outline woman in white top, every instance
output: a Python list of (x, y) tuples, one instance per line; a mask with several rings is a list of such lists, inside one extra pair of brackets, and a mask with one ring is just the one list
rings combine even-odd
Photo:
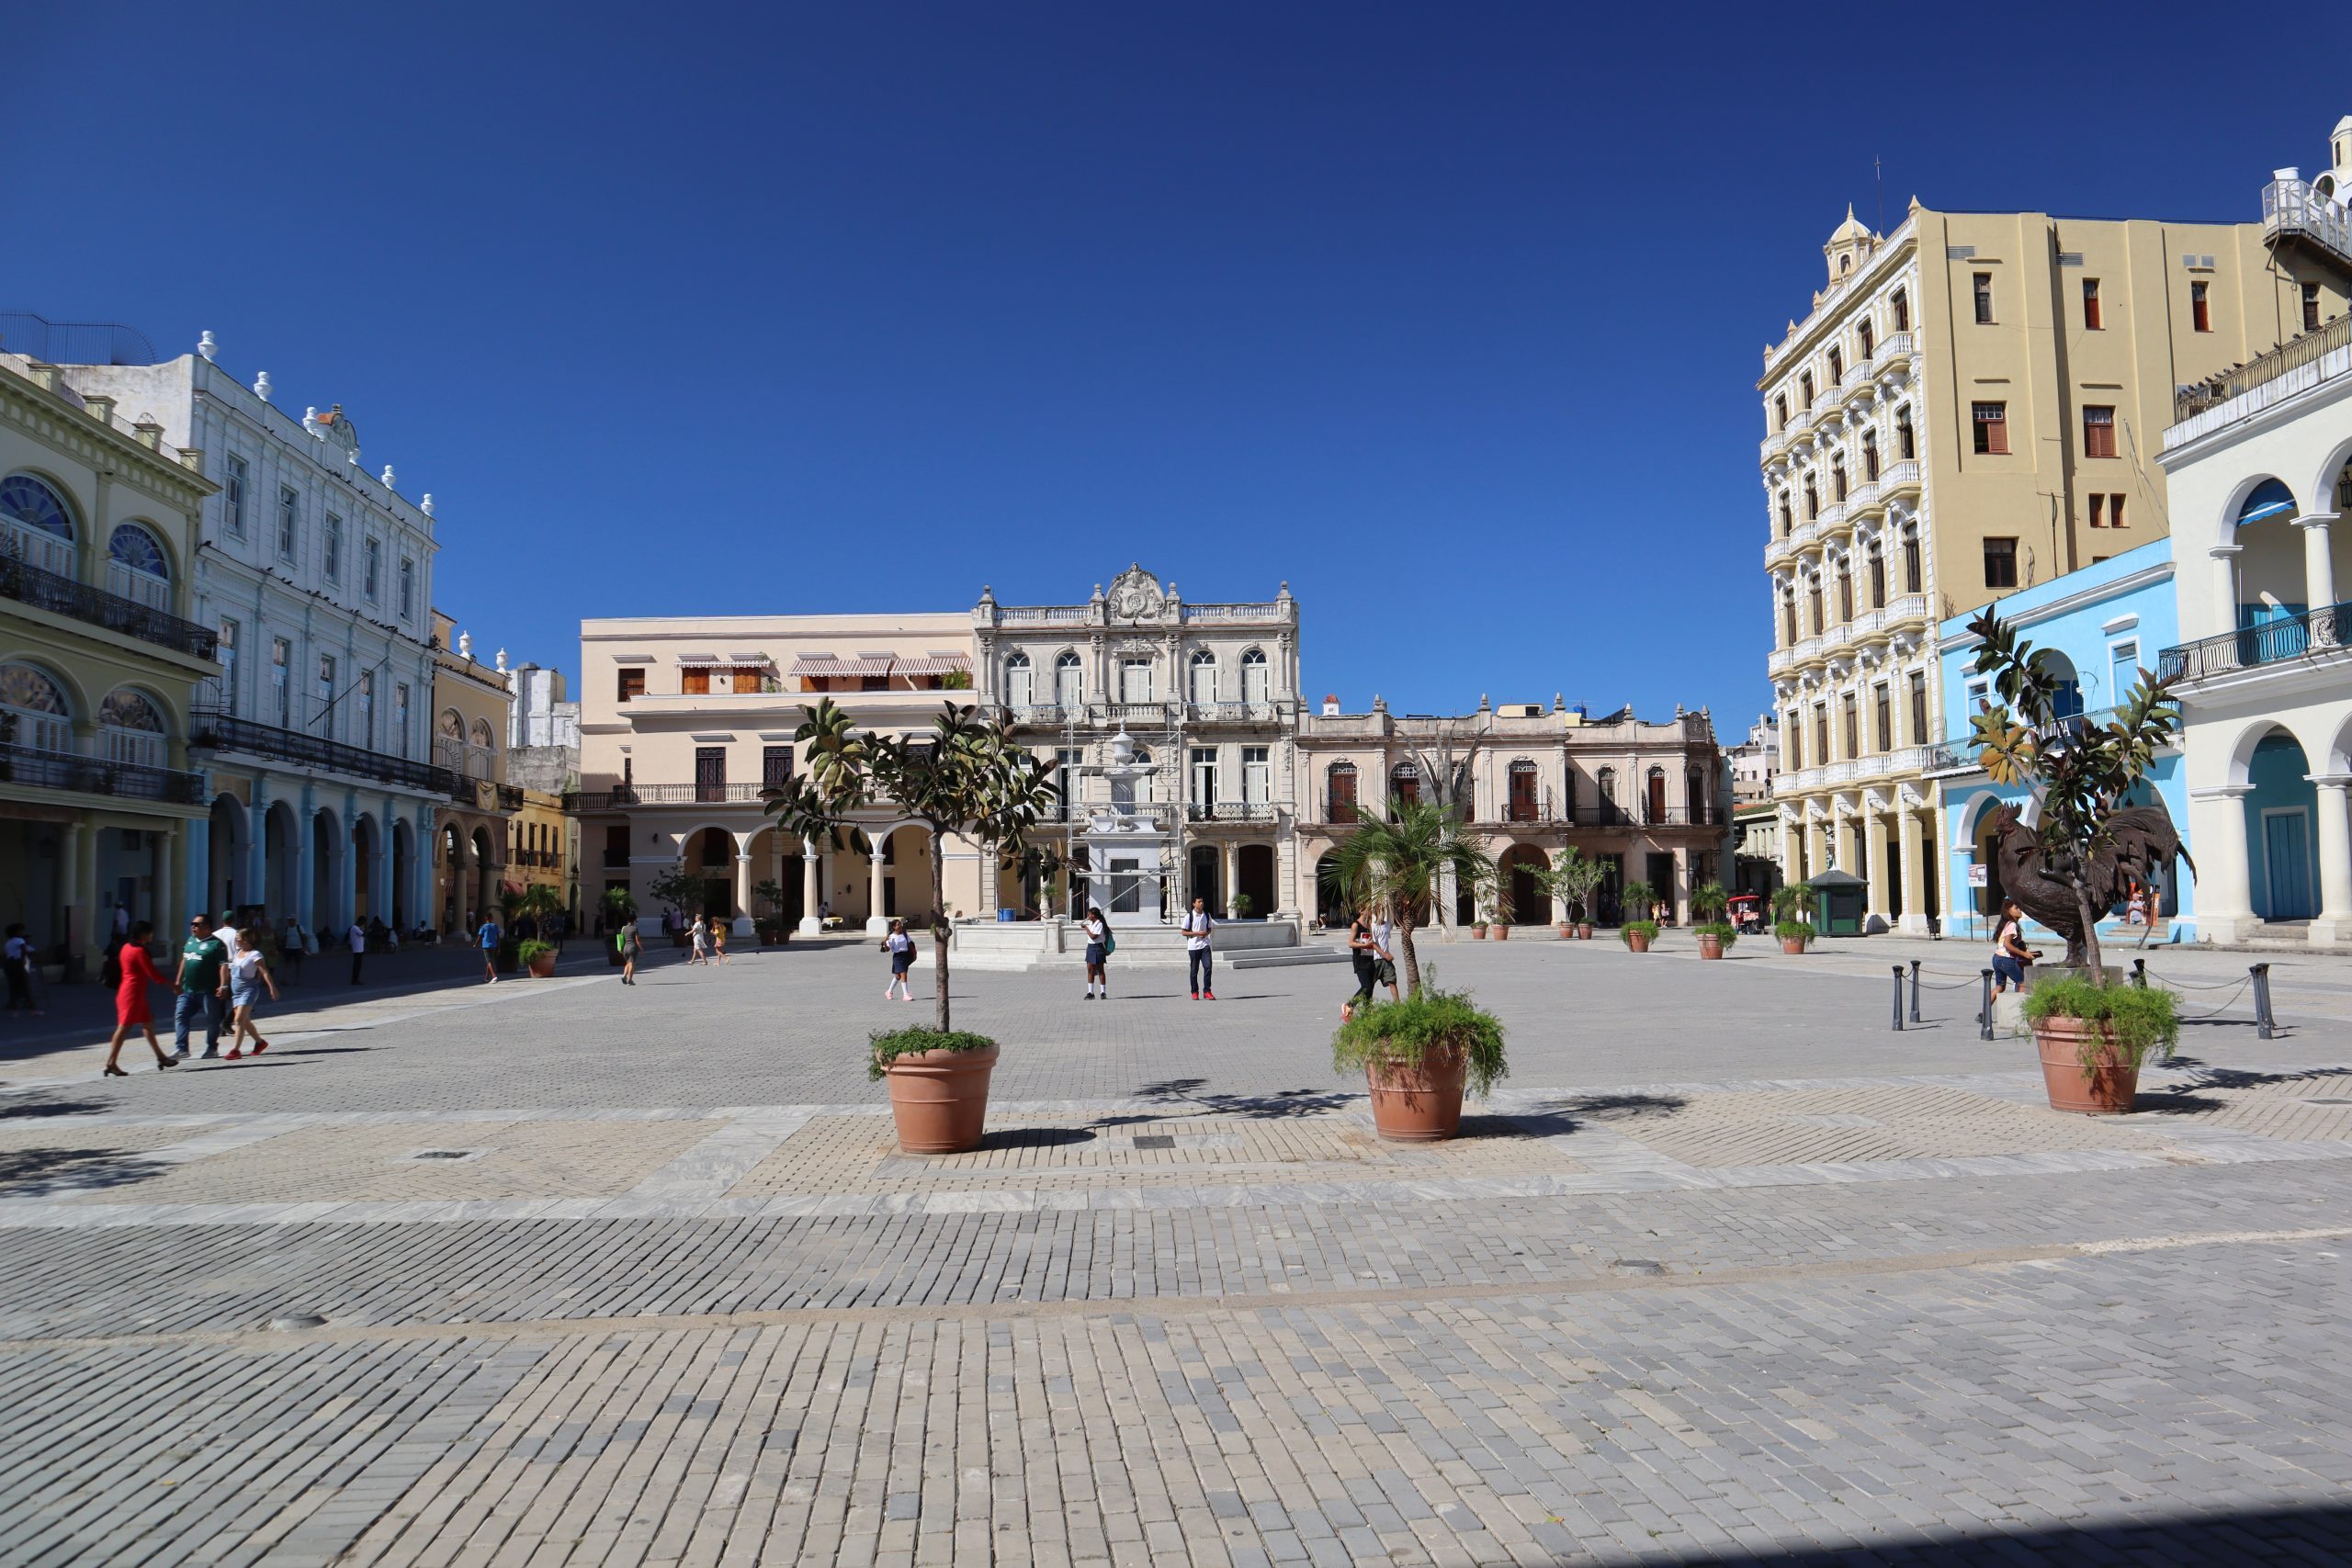
[(687, 961), (689, 964), (707, 964), (709, 948), (709, 928), (705, 917), (697, 914), (690, 931), (691, 956)]
[(882, 945), (889, 959), (891, 977), (884, 995), (884, 1000), (896, 999), (910, 1002), (912, 998), (909, 972), (915, 956), (915, 945), (901, 919), (893, 919)]
[(249, 1034), (253, 1041), (251, 1055), (259, 1055), (270, 1045), (254, 1022), (253, 1013), (262, 988), (266, 987), (271, 1001), (278, 1000), (278, 991), (259, 946), (242, 944), (233, 949), (229, 966), (230, 992), (233, 1021), (232, 1044), (224, 1059), (236, 1060), (244, 1055), (243, 1042)]
[(1087, 979), (1086, 999), (1096, 999), (1098, 984), (1103, 1000), (1108, 998), (1107, 962), (1112, 943), (1106, 919), (1099, 907), (1090, 906), (1084, 918), (1083, 928), (1086, 942), (1084, 957)]

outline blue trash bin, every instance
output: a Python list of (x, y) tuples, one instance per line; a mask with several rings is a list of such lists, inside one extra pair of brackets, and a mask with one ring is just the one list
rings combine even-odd
[(1001, 908), (997, 912), (997, 919), (1000, 923), (1011, 923), (1016, 920), (1018, 917), (1018, 911), (1009, 908)]

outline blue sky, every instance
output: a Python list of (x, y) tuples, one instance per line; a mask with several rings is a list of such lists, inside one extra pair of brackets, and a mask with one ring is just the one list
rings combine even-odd
[(487, 648), (574, 669), (582, 615), (967, 608), (986, 581), (1005, 603), (1070, 602), (1136, 558), (1198, 599), (1301, 596), (1307, 694), (1431, 712), (1512, 699), (1713, 707), (1727, 732), (1766, 705), (1758, 356), (1822, 277), (1819, 246), (1850, 201), (1875, 220), (1874, 153), (1892, 222), (1915, 191), (1932, 206), (2200, 219), (2248, 219), (2273, 165), (2318, 163), (2341, 103), (2278, 67), (2278, 33), (2210, 12), (2010, 7), (1856, 14), (1514, 6), (1072, 5), (190, 6), (25, 6), (10, 18), (12, 127), (0, 158), (16, 220), (0, 307), (137, 325), (168, 355), (213, 330), (232, 369), (270, 371), (282, 405), (345, 403), (376, 466), (437, 497), (437, 600)]

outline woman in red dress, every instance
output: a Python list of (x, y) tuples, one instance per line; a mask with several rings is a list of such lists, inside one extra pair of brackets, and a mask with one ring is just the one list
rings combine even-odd
[(134, 1026), (140, 1029), (155, 1055), (159, 1069), (174, 1066), (174, 1060), (163, 1051), (154, 1029), (145, 987), (164, 983), (149, 956), (146, 946), (153, 924), (142, 920), (133, 924), (118, 955), (121, 978), (116, 994), (118, 1024), (112, 1037), (104, 1076), (128, 1076), (119, 1066), (119, 1052)]

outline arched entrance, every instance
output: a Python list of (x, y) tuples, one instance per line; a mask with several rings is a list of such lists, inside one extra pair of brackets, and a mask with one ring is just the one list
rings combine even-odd
[(1270, 915), (1277, 906), (1274, 848), (1270, 844), (1249, 843), (1238, 846), (1236, 854), (1235, 895), (1249, 899), (1249, 915), (1253, 918)]
[(333, 810), (321, 808), (311, 819), (311, 884), (310, 891), (311, 923), (319, 932), (323, 946), (331, 937), (340, 937), (355, 913), (341, 897), (343, 857), (346, 852), (346, 839)]
[(208, 877), (202, 908), (215, 913), (236, 907), (242, 897), (249, 902), (252, 889), (247, 886), (250, 852), (248, 814), (242, 801), (225, 793), (213, 799), (208, 829)]
[(397, 820), (393, 826), (391, 837), (391, 893), (392, 924), (395, 930), (404, 931), (412, 928), (417, 912), (412, 908), (415, 864), (414, 830), (406, 820)]
[(698, 912), (712, 920), (731, 920), (733, 913), (733, 878), (735, 871), (735, 847), (732, 834), (723, 828), (711, 827), (694, 832), (687, 842), (684, 862), (688, 876), (695, 880), (697, 892), (682, 914), (690, 921)]
[(1190, 898), (1196, 897), (1205, 899), (1208, 910), (1221, 918), (1226, 910), (1219, 882), (1219, 851), (1215, 844), (1193, 845), (1189, 851), (1186, 908), (1190, 908)]
[(464, 906), (466, 878), (465, 840), (457, 825), (453, 822), (444, 825), (439, 833), (439, 857), (442, 863), (440, 928), (444, 932), (459, 932), (466, 929), (460, 922), (469, 911)]
[(1551, 900), (1536, 878), (1535, 874), (1548, 868), (1548, 856), (1536, 846), (1521, 843), (1509, 846), (1497, 862), (1510, 898), (1509, 923), (1518, 925), (1542, 925), (1551, 923)]
[(879, 909), (882, 917), (906, 919), (910, 930), (928, 923), (932, 911), (931, 864), (928, 830), (919, 824), (906, 824), (889, 830), (881, 846), (883, 880)]
[(1315, 901), (1318, 918), (1326, 927), (1332, 927), (1344, 923), (1351, 911), (1351, 902), (1345, 896), (1338, 882), (1338, 863), (1336, 852), (1327, 851), (1317, 858), (1315, 869)]
[(470, 837), (473, 875), (470, 886), (474, 923), (487, 920), (501, 908), (496, 875), (498, 867), (491, 836), (486, 828), (476, 827)]
[(2248, 764), (2248, 782), (2252, 787), (2245, 801), (2251, 904), (2256, 917), (2272, 923), (2309, 920), (2319, 913), (2316, 813), (2319, 794), (2306, 775), (2312, 772), (2301, 744), (2284, 728), (2274, 728), (2254, 746)]
[(349, 851), (352, 856), (354, 916), (364, 922), (376, 915), (379, 866), (381, 851), (380, 831), (372, 817), (363, 814), (353, 823)]
[(301, 918), (306, 925), (313, 923), (297, 893), (297, 871), (299, 863), (298, 835), (300, 829), (292, 807), (285, 801), (272, 802), (266, 814), (264, 849), (264, 886), (257, 890), (262, 900), (274, 914)]

